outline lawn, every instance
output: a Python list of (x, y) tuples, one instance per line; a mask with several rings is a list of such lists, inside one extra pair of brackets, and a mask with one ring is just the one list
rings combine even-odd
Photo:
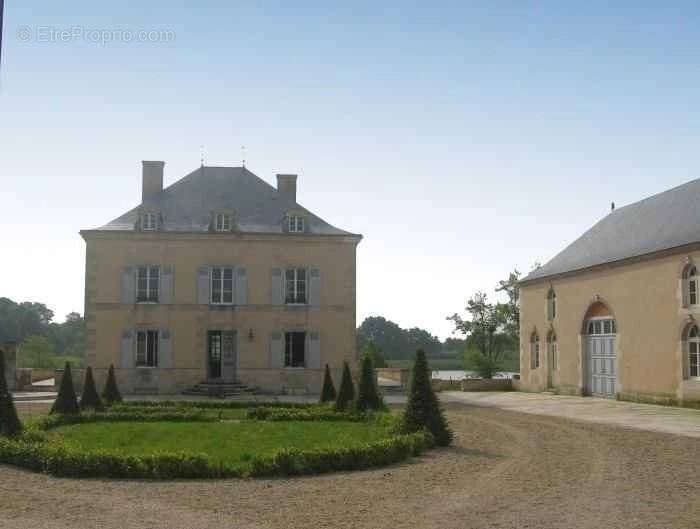
[(281, 448), (292, 447), (303, 449), (322, 447), (345, 447), (390, 437), (390, 428), (384, 423), (370, 422), (330, 422), (316, 421), (294, 422), (241, 421), (216, 423), (188, 422), (179, 423), (163, 422), (148, 423), (140, 422), (108, 423), (104, 422), (80, 424), (51, 429), (51, 435), (61, 437), (68, 443), (89, 450), (117, 451), (137, 455), (147, 455), (159, 451), (171, 452), (182, 451), (206, 453), (215, 461), (240, 469), (246, 469), (252, 456), (270, 454)]

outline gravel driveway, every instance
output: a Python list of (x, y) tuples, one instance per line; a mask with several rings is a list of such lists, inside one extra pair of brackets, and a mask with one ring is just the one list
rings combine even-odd
[(210, 482), (130, 482), (58, 479), (0, 466), (0, 525), (3, 529), (62, 528), (188, 528), (365, 528), (369, 529), (530, 528), (700, 528), (700, 484), (697, 459), (700, 446), (697, 439), (574, 422), (565, 419), (516, 413), (487, 408), (476, 408), (449, 404), (448, 415), (456, 434), (456, 444), (451, 448), (432, 451), (426, 456), (398, 466), (377, 470), (284, 480), (237, 480)]

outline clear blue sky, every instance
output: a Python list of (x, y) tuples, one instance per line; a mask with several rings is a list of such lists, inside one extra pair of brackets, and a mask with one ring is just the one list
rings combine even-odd
[[(6, 0), (3, 62), (0, 77), (0, 173), (2, 252), (0, 296), (46, 302), (59, 316), (83, 307), (84, 246), (77, 230), (101, 225), (139, 202), (140, 159), (165, 159), (167, 185), (198, 166), (202, 143), (208, 165), (240, 165), (242, 143), (251, 170), (273, 184), (275, 172), (298, 172), (300, 202), (333, 224), (365, 235), (358, 257), (358, 322), (368, 315), (381, 314), (405, 326), (421, 326), (445, 338), (451, 329), (444, 316), (460, 310), (476, 289), (489, 290), (515, 266), (525, 271), (536, 261), (546, 261), (607, 212), (611, 201), (623, 205), (699, 176), (700, 10), (697, 3), (593, 2), (518, 2), (383, 4), (348, 2), (346, 7), (329, 7), (329, 3), (249, 2), (115, 2)], [(134, 40), (101, 44), (86, 38), (47, 42), (48, 29), (130, 32)], [(174, 37), (156, 43), (135, 41), (140, 30), (170, 31)]]

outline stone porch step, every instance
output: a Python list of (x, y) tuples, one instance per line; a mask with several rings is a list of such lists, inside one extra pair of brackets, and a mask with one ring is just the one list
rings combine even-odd
[(226, 397), (246, 395), (255, 395), (256, 389), (238, 382), (221, 382), (211, 381), (197, 384), (183, 392), (184, 395), (199, 396), (211, 396)]

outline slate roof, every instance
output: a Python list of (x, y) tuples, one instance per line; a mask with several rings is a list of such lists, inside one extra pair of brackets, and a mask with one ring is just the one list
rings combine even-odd
[(97, 231), (135, 231), (141, 208), (157, 210), (161, 216), (161, 230), (175, 232), (209, 232), (212, 214), (216, 210), (231, 210), (235, 212), (237, 231), (245, 233), (281, 233), (284, 215), (291, 210), (304, 211), (308, 216), (310, 234), (326, 235), (356, 235), (331, 225), (286, 196), (244, 167), (204, 167), (197, 169), (134, 208), (101, 227)]
[(586, 268), (683, 246), (688, 244), (700, 242), (700, 178), (627, 206), (616, 209), (606, 216), (543, 266), (529, 274), (522, 282), (526, 282), (564, 273), (578, 271)]

